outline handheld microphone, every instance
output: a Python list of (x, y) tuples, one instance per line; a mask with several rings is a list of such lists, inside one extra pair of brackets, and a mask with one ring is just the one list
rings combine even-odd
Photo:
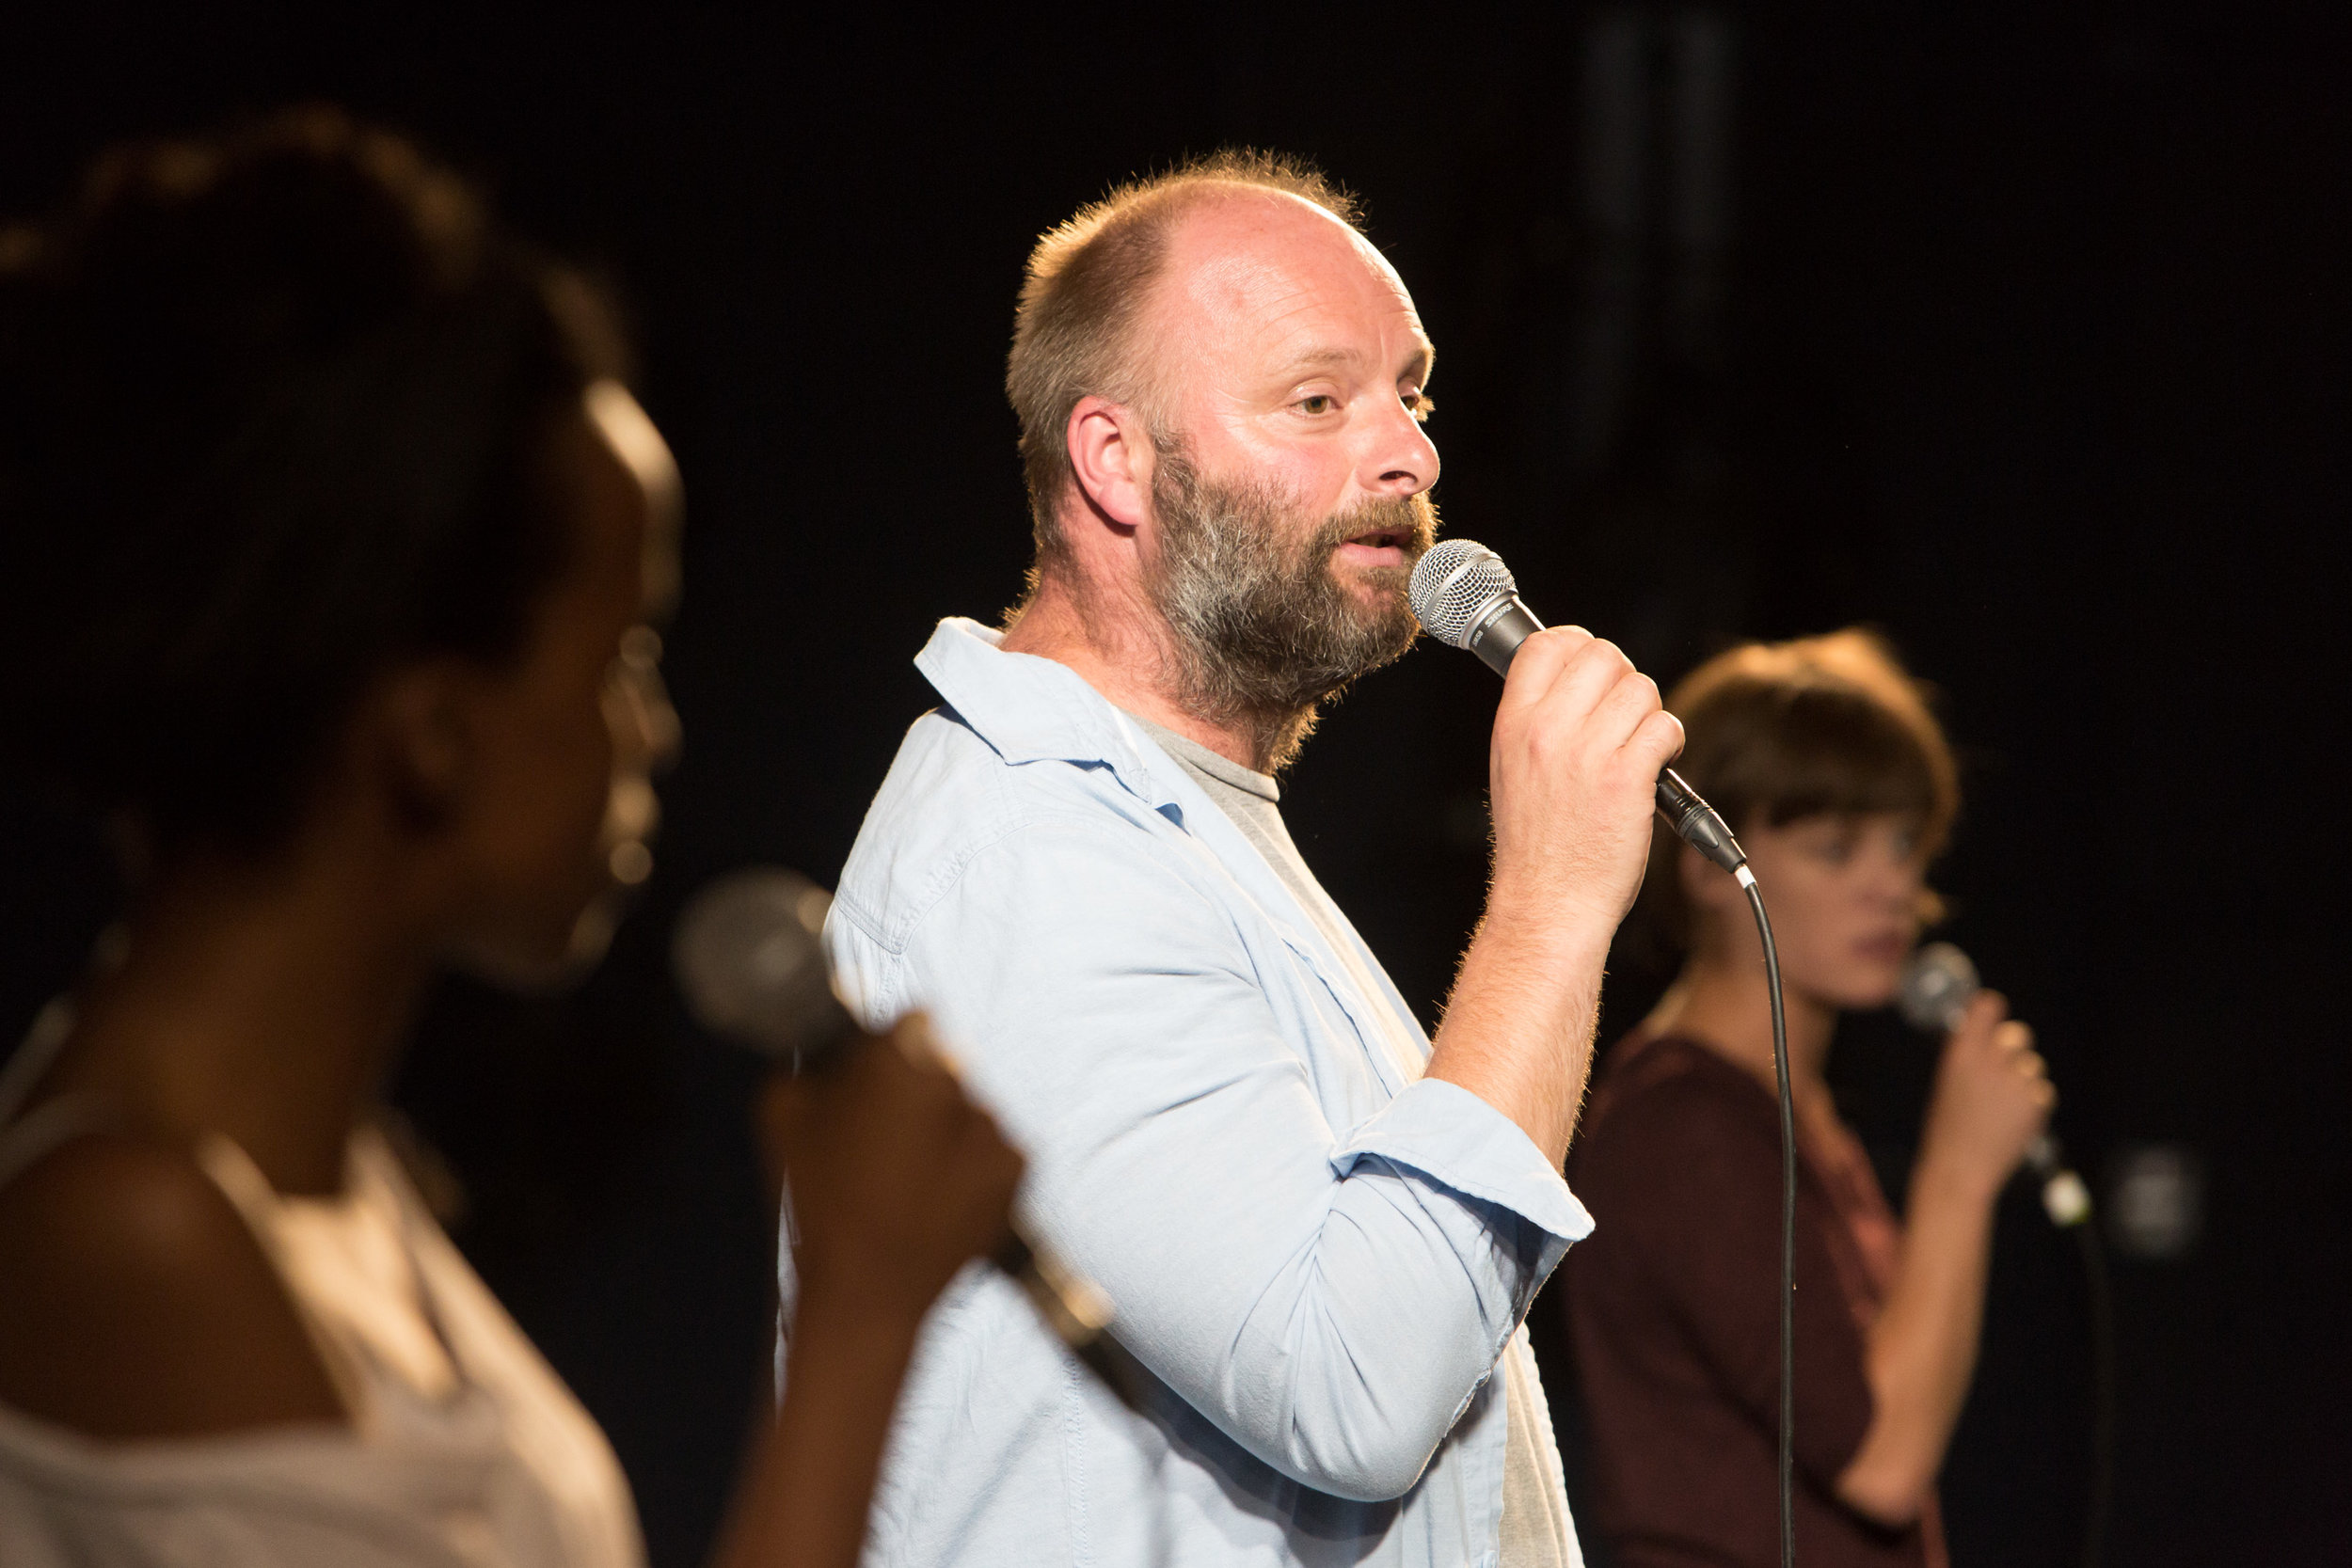
[[(1518, 598), (1514, 576), (1495, 553), (1477, 542), (1457, 538), (1438, 542), (1417, 563), (1408, 585), (1411, 605), (1422, 627), (1440, 641), (1471, 651), (1500, 675), (1506, 674), (1520, 644), (1545, 626)], [(1670, 768), (1661, 771), (1656, 787), (1657, 808), (1683, 839), (1722, 868), (1737, 875), (1747, 860), (1727, 823)]]
[[(673, 968), (690, 1012), (702, 1026), (800, 1072), (823, 1072), (862, 1038), (864, 1031), (836, 996), (818, 938), (832, 896), (798, 874), (778, 866), (755, 866), (723, 876), (700, 890), (682, 911), (673, 933)], [(1104, 1291), (1064, 1264), (1016, 1223), (991, 1260), (1021, 1288), (1057, 1337), (1130, 1407), (1141, 1407), (1143, 1370), (1107, 1332), (1116, 1313)], [(934, 1050), (933, 1056), (952, 1072), (953, 1063)]]
[[(1902, 978), (1897, 1005), (1907, 1022), (1925, 1032), (1948, 1034), (1957, 1027), (1981, 985), (1975, 964), (1962, 949), (1947, 942), (1923, 945), (1913, 957)], [(2053, 1224), (2063, 1228), (2079, 1225), (2089, 1218), (2092, 1207), (2090, 1192), (2079, 1175), (2066, 1165), (2060, 1142), (2045, 1130), (2026, 1150), (2026, 1163), (2042, 1180), (2042, 1204)]]

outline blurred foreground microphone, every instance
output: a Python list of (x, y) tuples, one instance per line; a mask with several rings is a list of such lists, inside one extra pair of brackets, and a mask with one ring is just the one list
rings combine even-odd
[[(1934, 942), (1919, 948), (1905, 971), (1899, 994), (1898, 1006), (1906, 1022), (1924, 1032), (1947, 1034), (1956, 1029), (1981, 985), (1976, 966), (1963, 951), (1950, 942)], [(2082, 1224), (2090, 1214), (2091, 1198), (2082, 1179), (2064, 1164), (2062, 1148), (2055, 1136), (2044, 1131), (2028, 1149), (2026, 1161), (2042, 1180), (2042, 1204), (2052, 1222), (2061, 1227)]]
[[(673, 934), (673, 967), (690, 1011), (703, 1027), (803, 1072), (823, 1072), (863, 1037), (857, 1022), (836, 998), (819, 939), (831, 895), (803, 877), (781, 867), (751, 867), (721, 877), (699, 891), (681, 912)], [(1140, 1401), (1141, 1370), (1108, 1334), (1113, 1307), (1103, 1291), (1025, 1235), (1017, 1226), (992, 1260), (1024, 1290), (1054, 1333), (1131, 1406)]]
[[(1500, 675), (1506, 674), (1520, 644), (1545, 626), (1518, 596), (1515, 578), (1493, 551), (1472, 541), (1456, 538), (1439, 542), (1423, 555), (1412, 574), (1409, 591), (1412, 607), (1422, 627), (1440, 641), (1473, 652)], [(1656, 787), (1657, 807), (1679, 835), (1724, 870), (1737, 873), (1747, 858), (1723, 818), (1671, 768), (1661, 769)]]

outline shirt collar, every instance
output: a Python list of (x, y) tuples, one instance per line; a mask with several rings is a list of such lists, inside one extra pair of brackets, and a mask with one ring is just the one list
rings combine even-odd
[(944, 618), (914, 662), (948, 706), (1009, 766), (1052, 760), (1106, 767), (1125, 788), (1156, 811), (1172, 799), (1147, 759), (1159, 752), (1136, 733), (1134, 722), (1066, 664), (1036, 656), (1003, 651), (1002, 633), (962, 616)]

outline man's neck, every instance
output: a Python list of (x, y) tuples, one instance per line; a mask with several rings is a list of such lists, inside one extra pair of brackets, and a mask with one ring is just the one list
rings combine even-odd
[(1010, 625), (1001, 644), (1005, 651), (1033, 655), (1064, 663), (1113, 705), (1197, 743), (1232, 761), (1259, 772), (1269, 771), (1290, 751), (1314, 714), (1223, 718), (1197, 713), (1181, 696), (1182, 659), (1157, 610), (1134, 594), (1117, 604), (1101, 603), (1102, 596), (1073, 586), (1059, 572), (1041, 575), (1034, 594)]

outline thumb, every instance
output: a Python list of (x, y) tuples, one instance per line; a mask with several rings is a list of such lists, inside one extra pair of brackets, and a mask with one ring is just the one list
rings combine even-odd
[(2006, 996), (1988, 989), (1979, 991), (1968, 1003), (1959, 1022), (1952, 1030), (1951, 1042), (1956, 1046), (1964, 1041), (1974, 1044), (1987, 1043), (2009, 1012)]

